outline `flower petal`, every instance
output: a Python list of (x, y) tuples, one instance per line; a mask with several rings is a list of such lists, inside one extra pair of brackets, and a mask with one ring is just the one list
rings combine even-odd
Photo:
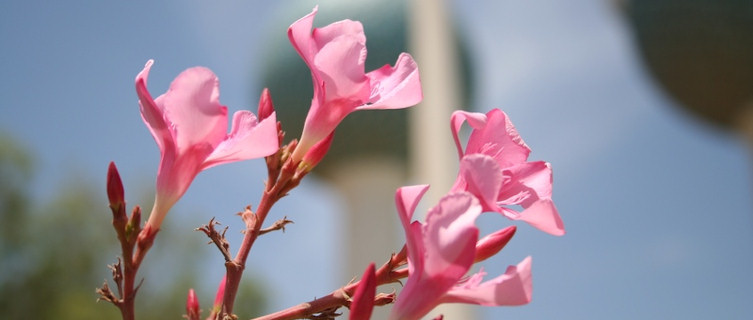
[(455, 284), (472, 266), (475, 255), (475, 246), (478, 239), (479, 230), (475, 225), (475, 221), (482, 211), (477, 199), (468, 193), (457, 193), (444, 196), (437, 205), (429, 211), (423, 228), (424, 244), (426, 249), (424, 269), (428, 277), (437, 278), (433, 281), (446, 281), (451, 285)]
[(499, 164), (501, 168), (505, 168), (514, 165), (525, 162), (530, 154), (530, 150), (519, 135), (514, 126), (505, 113), (498, 109), (493, 109), (486, 114), (487, 118), (486, 125), (481, 129), (476, 129), (472, 131), (466, 149), (465, 154), (478, 153), (486, 154), (493, 157)]
[(278, 136), (276, 114), (273, 112), (265, 119), (258, 123), (255, 115), (249, 111), (245, 110), (241, 110), (236, 112), (233, 117), (233, 125), (230, 133), (214, 150), (206, 159), (201, 170), (224, 163), (257, 158), (269, 155), (278, 151), (279, 147), (279, 140)]
[(365, 43), (359, 42), (357, 37), (346, 35), (341, 35), (326, 43), (316, 54), (312, 68), (312, 73), (318, 73), (320, 81), (326, 86), (324, 101), (331, 101), (341, 99), (351, 102), (345, 114), (349, 113), (357, 106), (366, 102), (369, 95), (368, 80), (365, 75), (364, 66), (366, 51)]
[(531, 301), (532, 293), (531, 268), (531, 257), (527, 257), (516, 266), (510, 266), (503, 275), (493, 279), (474, 286), (458, 286), (450, 290), (442, 299), (442, 303), (469, 303), (487, 306), (501, 306), (506, 305), (510, 306), (527, 304)]
[(177, 76), (166, 93), (155, 99), (155, 103), (164, 113), (164, 118), (168, 121), (168, 125), (173, 132), (179, 153), (198, 144), (209, 144), (210, 150), (217, 146), (225, 137), (227, 130), (227, 108), (219, 104), (219, 96), (218, 79), (211, 70), (201, 67), (194, 67), (186, 70)]
[(510, 176), (510, 182), (505, 184), (499, 192), (498, 198), (498, 205), (521, 205), (524, 210), (519, 213), (513, 213), (509, 210), (496, 210), (513, 219), (524, 221), (543, 231), (555, 235), (561, 235), (565, 233), (563, 223), (554, 204), (551, 200), (552, 186), (552, 172), (549, 164), (542, 161), (524, 163), (508, 168), (505, 172)]
[(419, 103), (423, 98), (419, 74), (417, 65), (411, 56), (406, 53), (401, 53), (397, 60), (394, 67), (386, 65), (376, 70), (370, 72), (366, 75), (369, 79), (371, 92), (368, 100), (369, 104), (363, 105), (356, 109), (394, 109), (410, 107)]
[(138, 74), (135, 80), (136, 91), (139, 98), (139, 102), (142, 119), (152, 134), (162, 154), (167, 151), (174, 152), (174, 138), (164, 118), (163, 110), (154, 101), (147, 88), (147, 81), (150, 70), (154, 62), (153, 60), (149, 60), (142, 71)]
[(462, 158), (464, 154), (463, 148), (460, 142), (459, 137), (459, 132), (464, 122), (467, 121), (472, 128), (477, 129), (483, 129), (486, 124), (487, 119), (486, 115), (482, 113), (478, 113), (462, 111), (454, 111), (451, 116), (451, 129), (453, 136), (457, 149), (459, 158)]
[(498, 194), (504, 178), (502, 172), (497, 163), (492, 157), (482, 154), (472, 154), (462, 157), (460, 164), (460, 176), (466, 183), (467, 191), (475, 195), (481, 203), (485, 211), (497, 211), (498, 206), (496, 202)]
[(423, 254), (424, 250), (422, 241), (421, 224), (417, 222), (411, 223), (413, 214), (420, 200), (428, 189), (430, 185), (417, 185), (398, 188), (396, 192), (395, 199), (398, 215), (404, 228), (408, 252), (409, 272), (413, 272), (416, 268), (421, 269), (423, 265)]

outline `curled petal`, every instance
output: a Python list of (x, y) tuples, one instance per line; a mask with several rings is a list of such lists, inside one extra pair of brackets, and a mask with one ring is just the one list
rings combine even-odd
[(203, 165), (203, 169), (225, 163), (261, 157), (269, 155), (275, 152), (279, 149), (279, 144), (276, 115), (274, 112), (265, 119), (258, 123), (255, 115), (249, 111), (242, 110), (236, 112), (233, 117), (233, 124), (231, 132), (227, 136), (213, 151), (206, 159)]
[(450, 125), (451, 125), (451, 129), (458, 153), (458, 157), (461, 158), (463, 157), (464, 153), (462, 145), (459, 139), (459, 133), (463, 123), (467, 121), (472, 128), (477, 129), (482, 129), (485, 127), (487, 119), (486, 115), (482, 113), (477, 113), (462, 111), (456, 111), (452, 113)]
[(509, 209), (500, 207), (498, 211), (513, 219), (522, 220), (541, 230), (554, 235), (563, 235), (565, 232), (562, 220), (554, 204), (551, 200), (552, 186), (552, 172), (549, 164), (542, 161), (524, 163), (510, 168), (506, 172), (510, 179), (509, 183), (505, 184), (497, 197), (499, 205), (519, 205), (523, 207), (523, 211), (518, 214)]
[(423, 256), (424, 248), (422, 240), (421, 225), (419, 222), (411, 222), (413, 214), (420, 200), (428, 189), (430, 185), (418, 185), (414, 186), (402, 187), (396, 191), (395, 200), (399, 217), (405, 231), (406, 241), (408, 252), (409, 271), (416, 269), (421, 269), (423, 265)]
[(360, 106), (356, 109), (395, 109), (408, 107), (419, 103), (423, 98), (418, 69), (418, 66), (410, 55), (406, 53), (401, 53), (394, 67), (386, 65), (365, 75), (370, 79), (371, 91), (368, 104)]
[(158, 145), (159, 148), (162, 153), (169, 152), (175, 152), (174, 149), (175, 142), (172, 133), (169, 129), (163, 114), (161, 107), (157, 105), (149, 92), (147, 88), (147, 81), (150, 70), (154, 62), (153, 60), (149, 60), (141, 72), (137, 76), (135, 82), (136, 91), (139, 98), (139, 102), (142, 119), (149, 129)]
[(486, 306), (506, 306), (523, 305), (529, 303), (532, 297), (531, 266), (531, 258), (527, 257), (516, 266), (510, 266), (503, 275), (496, 278), (479, 284), (478, 281), (470, 281), (465, 285), (456, 287), (448, 291), (441, 301), (444, 303), (468, 303)]
[(483, 128), (473, 130), (470, 136), (466, 147), (465, 154), (482, 153), (493, 157), (499, 163), (500, 167), (504, 168), (521, 163), (526, 161), (530, 152), (530, 148), (525, 144), (512, 123), (503, 111), (497, 109), (493, 109), (486, 114), (487, 118), (487, 122)]

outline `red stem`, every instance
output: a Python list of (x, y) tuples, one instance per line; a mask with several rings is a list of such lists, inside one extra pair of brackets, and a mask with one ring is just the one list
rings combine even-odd
[[(225, 289), (223, 299), (223, 305), (221, 314), (232, 315), (234, 303), (248, 256), (255, 241), (258, 237), (262, 226), (272, 206), (289, 191), (300, 183), (303, 176), (297, 173), (297, 165), (288, 160), (282, 167), (281, 171), (275, 170), (271, 170), (266, 185), (266, 189), (263, 194), (255, 213), (244, 214), (243, 218), (246, 223), (246, 231), (242, 242), (239, 248), (235, 258), (231, 261), (226, 262), (226, 276)], [(276, 175), (279, 171), (279, 177)]]
[[(288, 320), (306, 318), (312, 315), (334, 308), (338, 308), (342, 306), (348, 306), (350, 303), (350, 298), (354, 293), (360, 283), (360, 280), (332, 292), (329, 295), (300, 304), (281, 311), (253, 319), (254, 320)], [(395, 282), (408, 276), (408, 269), (404, 268), (399, 270), (394, 269), (405, 264), (406, 258), (406, 254), (405, 247), (399, 254), (393, 255), (389, 261), (379, 268), (376, 272), (376, 278), (377, 286)]]

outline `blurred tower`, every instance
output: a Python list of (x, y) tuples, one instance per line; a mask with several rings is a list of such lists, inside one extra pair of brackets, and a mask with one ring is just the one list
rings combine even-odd
[[(332, 146), (328, 154), (313, 173), (333, 184), (343, 197), (347, 211), (342, 217), (344, 229), (340, 235), (345, 259), (340, 279), (343, 283), (362, 273), (364, 268), (372, 261), (381, 264), (404, 242), (393, 201), (396, 188), (408, 184), (431, 183), (433, 192), (426, 198), (425, 203), (433, 203), (450, 188), (456, 169), (456, 157), (449, 128), (450, 110), (459, 108), (471, 85), (467, 60), (462, 59), (453, 29), (442, 9), (444, 1), (419, 1), (409, 8), (404, 1), (394, 0), (346, 1), (336, 0), (322, 2), (313, 26), (320, 27), (342, 19), (358, 20), (363, 23), (367, 39), (366, 72), (387, 64), (394, 64), (400, 52), (410, 52), (418, 62), (424, 93), (424, 103), (417, 107), (400, 110), (362, 110), (349, 115), (337, 128)], [(286, 39), (276, 34), (270, 44), (261, 83), (270, 89), (279, 120), (283, 123), (287, 141), (299, 137), (313, 94), (309, 70)], [(308, 2), (298, 2), (294, 5), (284, 7), (285, 16), (274, 20), (290, 23), (311, 11), (312, 5)], [(472, 319), (469, 314), (457, 314), (446, 311), (447, 319)], [(387, 318), (388, 308), (376, 308), (374, 318)], [(409, 168), (407, 159), (409, 155), (414, 160)], [(407, 30), (413, 31), (408, 38)]]
[(620, 2), (632, 24), (641, 53), (651, 73), (665, 90), (685, 109), (715, 126), (741, 134), (753, 151), (753, 0), (629, 0)]

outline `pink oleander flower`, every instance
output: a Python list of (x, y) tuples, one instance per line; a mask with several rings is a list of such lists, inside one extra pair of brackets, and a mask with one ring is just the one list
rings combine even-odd
[(482, 207), (474, 196), (466, 192), (455, 193), (447, 195), (427, 214), (425, 224), (411, 219), (419, 200), (429, 187), (424, 185), (399, 188), (396, 194), (396, 203), (401, 221), (405, 231), (408, 259), (409, 276), (403, 289), (399, 295), (390, 315), (390, 320), (419, 319), (441, 303), (461, 302), (491, 306), (510, 305), (521, 305), (529, 302), (531, 297), (530, 256), (517, 265), (509, 267), (505, 274), (485, 282), (480, 281), (485, 274), (482, 270), (464, 281), (463, 278), (474, 263), (479, 231), (474, 222), (482, 211)]
[[(498, 109), (493, 109), (486, 114), (455, 111), (451, 118), (451, 126), (461, 163), (460, 173), (451, 191), (469, 191), (479, 199), (485, 211), (496, 211), (513, 220), (522, 220), (543, 231), (555, 235), (565, 234), (563, 223), (551, 198), (552, 190), (552, 171), (549, 163), (542, 161), (527, 162), (530, 151), (505, 113)], [(466, 120), (473, 129), (464, 152), (458, 136), (460, 128)], [(522, 206), (522, 212), (515, 211), (514, 206)]]
[(227, 108), (219, 103), (218, 79), (211, 70), (201, 67), (187, 69), (175, 78), (167, 92), (153, 100), (147, 89), (147, 77), (154, 61), (150, 60), (136, 78), (135, 84), (143, 120), (151, 132), (161, 151), (161, 157), (157, 177), (155, 203), (146, 226), (157, 230), (169, 210), (187, 190), (192, 181), (200, 171), (220, 164), (267, 156), (279, 150), (276, 119), (274, 112), (260, 122), (251, 111), (238, 111), (233, 115), (232, 128), (228, 135)]
[(421, 102), (422, 95), (418, 69), (416, 64), (409, 54), (405, 53), (400, 54), (394, 67), (387, 65), (365, 74), (366, 40), (361, 22), (346, 20), (333, 23), (325, 27), (312, 29), (313, 21), (318, 9), (315, 7), (313, 11), (291, 25), (288, 30), (288, 36), (292, 44), (311, 70), (314, 92), (311, 107), (307, 116), (299, 143), (292, 156), (294, 161), (300, 161), (311, 147), (331, 134), (335, 128), (351, 111), (367, 109), (390, 109), (405, 108)]

